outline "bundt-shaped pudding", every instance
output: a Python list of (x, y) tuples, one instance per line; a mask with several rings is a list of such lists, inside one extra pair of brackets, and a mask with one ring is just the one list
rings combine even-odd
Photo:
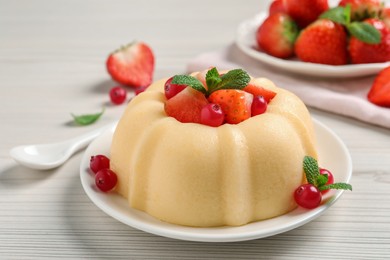
[(274, 85), (271, 81), (264, 78), (251, 78), (241, 68), (220, 74), (213, 68), (208, 71), (186, 75), (180, 75), (155, 82), (144, 92), (135, 97), (129, 104), (118, 124), (113, 137), (111, 149), (111, 169), (119, 176), (116, 191), (129, 200), (130, 207), (143, 211), (160, 220), (181, 225), (201, 227), (224, 226), (235, 226), (279, 216), (292, 210), (297, 206), (293, 197), (294, 190), (305, 181), (302, 165), (303, 159), (306, 155), (316, 158), (315, 139), (311, 118), (306, 107), (298, 97), (291, 93)]

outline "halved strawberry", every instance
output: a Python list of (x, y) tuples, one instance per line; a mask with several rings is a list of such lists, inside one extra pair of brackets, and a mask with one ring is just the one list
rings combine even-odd
[(264, 21), (260, 26), (257, 31), (256, 38), (258, 45), (263, 51), (270, 55), (280, 58), (287, 58), (291, 57), (294, 53), (294, 43), (296, 38), (298, 34), (298, 28), (294, 21), (286, 14), (279, 12), (272, 14), (264, 20)]
[(379, 106), (390, 107), (390, 67), (386, 67), (388, 68), (383, 69), (376, 77), (370, 90), (367, 97), (369, 101)]
[(221, 108), (225, 116), (225, 122), (231, 124), (237, 124), (251, 117), (251, 107), (253, 99), (253, 95), (249, 93), (242, 90), (232, 89), (221, 89), (223, 90), (218, 90), (214, 92), (210, 95), (208, 99), (211, 103), (218, 104)]
[(364, 23), (368, 23), (375, 27), (381, 34), (381, 39), (380, 43), (376, 44), (372, 44), (366, 43), (360, 40), (353, 36), (350, 39), (348, 48), (351, 60), (351, 62), (355, 64), (366, 63), (376, 63), (390, 61), (390, 30), (386, 26), (383, 21), (373, 18), (365, 19)]
[(122, 47), (110, 54), (107, 60), (106, 64), (108, 72), (111, 75), (112, 79), (122, 84), (132, 87), (145, 87), (150, 85), (152, 81), (154, 69), (154, 55), (150, 47), (144, 43), (140, 42), (135, 42)]
[(188, 122), (197, 123), (201, 123), (201, 109), (209, 103), (204, 94), (190, 87), (186, 87), (186, 88), (165, 102), (165, 110), (168, 116), (171, 116), (175, 118), (179, 121), (183, 123), (190, 123)]
[(267, 89), (261, 86), (256, 84), (254, 81), (250, 81), (249, 83), (243, 90), (247, 92), (252, 94), (254, 96), (263, 96), (267, 103), (268, 103), (275, 97), (277, 93), (273, 91)]

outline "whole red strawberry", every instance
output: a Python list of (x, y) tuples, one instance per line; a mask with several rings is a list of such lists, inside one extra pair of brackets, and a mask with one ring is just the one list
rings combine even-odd
[(284, 4), (284, 0), (275, 0), (270, 4), (269, 9), (269, 14), (271, 14), (279, 12), (285, 13), (286, 11)]
[(383, 21), (376, 19), (372, 18), (364, 21), (364, 22), (372, 25), (379, 31), (381, 35), (381, 39), (380, 43), (376, 44), (365, 43), (353, 36), (350, 38), (349, 47), (349, 51), (351, 62), (355, 64), (364, 63), (374, 63), (390, 61), (390, 31), (385, 25)]
[(386, 107), (390, 107), (390, 67), (386, 67), (388, 68), (383, 69), (376, 77), (370, 90), (367, 97), (369, 101), (377, 105)]
[(150, 85), (152, 81), (154, 69), (154, 55), (150, 47), (144, 43), (140, 42), (135, 42), (122, 47), (111, 54), (109, 56), (106, 63), (107, 69), (112, 78), (116, 81), (124, 85), (132, 87), (144, 87)]
[(263, 51), (270, 55), (280, 58), (286, 58), (291, 57), (294, 53), (294, 43), (298, 33), (298, 29), (294, 21), (286, 14), (278, 12), (267, 17), (258, 29), (256, 38), (259, 46)]
[(347, 51), (346, 47), (347, 43), (347, 36), (343, 26), (327, 19), (319, 19), (304, 29), (297, 38), (295, 46), (295, 52), (298, 58), (303, 61), (308, 62), (332, 65), (342, 65), (347, 63)]
[(383, 5), (380, 0), (341, 0), (339, 4), (339, 6), (345, 6), (349, 4), (351, 7), (351, 20), (354, 21), (361, 21), (367, 18), (378, 18), (382, 12), (383, 10)]
[(328, 0), (284, 0), (284, 5), (286, 9), (287, 14), (289, 14), (297, 23), (301, 28), (305, 27), (316, 20), (320, 14), (329, 9)]

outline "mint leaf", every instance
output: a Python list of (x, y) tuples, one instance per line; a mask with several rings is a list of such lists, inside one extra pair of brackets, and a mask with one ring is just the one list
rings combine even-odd
[(347, 8), (340, 6), (341, 7), (336, 7), (328, 10), (320, 15), (320, 18), (328, 19), (334, 22), (346, 25), (349, 23), (349, 19), (350, 15), (349, 16), (350, 10), (350, 8), (348, 12)]
[(234, 69), (221, 76), (221, 80), (222, 80), (214, 90), (225, 89), (242, 89), (247, 86), (250, 80), (250, 76), (244, 70), (240, 69)]
[(222, 80), (220, 77), (218, 70), (214, 67), (208, 71), (206, 75), (206, 83), (209, 91), (213, 91), (211, 90), (217, 87), (217, 86)]
[(334, 184), (324, 185), (323, 185), (317, 188), (321, 191), (330, 189), (334, 189), (351, 190), (352, 192), (352, 186), (350, 184), (344, 183), (332, 183)]
[(318, 187), (320, 187), (324, 185), (328, 182), (328, 176), (326, 173), (325, 175), (321, 174), (319, 176), (318, 175), (316, 180)]
[(171, 83), (174, 84), (182, 85), (186, 85), (192, 88), (205, 94), (207, 92), (202, 83), (197, 79), (196, 78), (189, 75), (175, 75), (172, 80)]
[(104, 112), (105, 110), (105, 108), (103, 108), (102, 112), (94, 114), (75, 115), (72, 112), (71, 114), (74, 119), (75, 122), (80, 125), (88, 125), (93, 123), (99, 119)]
[(317, 180), (320, 175), (319, 169), (317, 161), (313, 157), (309, 156), (305, 156), (303, 162), (303, 168), (306, 175), (307, 181), (315, 186), (318, 186), (317, 181)]
[(361, 41), (370, 44), (377, 44), (381, 42), (381, 35), (380, 31), (370, 24), (363, 22), (353, 22), (346, 26), (349, 32), (349, 33)]

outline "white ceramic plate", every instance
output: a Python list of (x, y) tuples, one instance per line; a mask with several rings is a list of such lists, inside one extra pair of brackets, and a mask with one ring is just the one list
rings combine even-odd
[(258, 28), (267, 16), (267, 14), (263, 12), (250, 19), (244, 21), (239, 25), (236, 37), (236, 43), (241, 50), (248, 55), (264, 63), (283, 70), (304, 75), (336, 78), (339, 77), (354, 77), (371, 75), (376, 74), (385, 67), (390, 66), (390, 62), (381, 63), (359, 64), (342, 65), (340, 66), (326, 65), (304, 62), (302, 62), (296, 59), (282, 59), (271, 56), (258, 49), (256, 39), (256, 33)]
[[(103, 134), (91, 143), (87, 149), (83, 157), (80, 168), (80, 174), (82, 186), (89, 197), (99, 208), (109, 215), (125, 224), (143, 231), (158, 235), (177, 239), (193, 241), (214, 242), (224, 242), (249, 240), (267, 237), (294, 229), (318, 217), (330, 207), (341, 195), (344, 191), (330, 191), (324, 198), (324, 203), (315, 209), (309, 210), (298, 208), (287, 214), (267, 220), (252, 223), (242, 226), (234, 227), (197, 228), (175, 225), (160, 221), (142, 212), (129, 207), (127, 201), (122, 197), (114, 192), (108, 193), (101, 192), (96, 188), (94, 180), (94, 175), (89, 169), (89, 164), (90, 156), (98, 154), (104, 154), (108, 156), (114, 128)], [(321, 123), (314, 120), (315, 129), (318, 141), (318, 151), (320, 160), (320, 164), (331, 170), (335, 177), (335, 182), (349, 182), (352, 174), (352, 165), (350, 156), (347, 149), (341, 140), (329, 129)]]

